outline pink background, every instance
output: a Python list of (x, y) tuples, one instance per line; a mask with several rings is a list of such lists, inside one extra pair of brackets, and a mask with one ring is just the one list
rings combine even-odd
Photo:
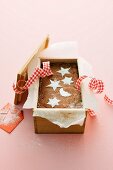
[[(49, 33), (53, 43), (54, 42), (68, 40), (77, 40), (79, 44), (79, 51), (80, 55), (89, 61), (93, 65), (95, 76), (101, 79), (105, 82), (106, 91), (113, 99), (113, 18), (113, 0), (42, 0), (0, 0), (0, 78), (0, 107), (9, 102), (13, 103), (14, 94), (12, 90), (12, 83), (16, 78), (16, 74), (27, 59), (37, 47), (42, 39)], [(113, 107), (106, 105), (103, 99), (103, 94), (97, 97), (100, 108), (96, 119), (88, 118), (84, 135), (38, 135), (34, 134), (34, 131), (32, 115), (30, 111), (24, 111), (25, 118), (11, 134), (8, 134), (2, 130), (0, 130), (0, 170), (36, 170), (38, 169), (43, 170), (47, 169), (52, 170), (52, 169), (56, 170), (60, 169), (71, 170), (113, 170)]]

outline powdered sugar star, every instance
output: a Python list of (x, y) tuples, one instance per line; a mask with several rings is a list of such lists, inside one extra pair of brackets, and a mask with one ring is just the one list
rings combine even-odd
[(52, 106), (53, 107), (60, 104), (57, 103), (61, 100), (59, 100), (55, 97), (48, 100), (50, 101), (46, 104), (48, 104)]
[(57, 72), (61, 73), (62, 77), (66, 74), (70, 74), (69, 69), (71, 68), (66, 68), (60, 67), (62, 68), (58, 71)]
[(50, 80), (51, 84), (45, 87), (52, 87), (54, 91), (58, 88), (56, 87), (61, 87), (59, 84), (60, 81), (54, 80), (55, 81)]
[(73, 84), (72, 77), (66, 77), (62, 80), (64, 83), (65, 84), (70, 85), (72, 82)]

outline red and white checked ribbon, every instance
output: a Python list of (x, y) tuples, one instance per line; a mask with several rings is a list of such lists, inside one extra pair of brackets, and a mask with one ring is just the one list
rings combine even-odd
[[(14, 83), (13, 85), (13, 90), (14, 90), (16, 94), (21, 94), (25, 92), (37, 79), (37, 78), (41, 77), (44, 78), (45, 76), (49, 76), (53, 74), (50, 68), (50, 62), (48, 61), (49, 62), (45, 62), (41, 63), (43, 64), (43, 69), (41, 68), (36, 67), (34, 72), (33, 73), (27, 81), (23, 80), (19, 80), (16, 85), (16, 87)], [(21, 87), (20, 84), (21, 83), (23, 82), (24, 84), (25, 85)]]
[[(94, 92), (99, 94), (103, 92), (104, 90), (104, 84), (102, 80), (98, 80), (95, 78), (90, 78), (92, 79), (90, 80), (88, 85), (90, 90), (93, 90)], [(87, 78), (89, 78), (91, 77), (89, 77), (85, 75), (80, 77), (79, 77), (77, 81), (76, 80), (76, 85), (75, 85), (77, 90), (80, 91), (82, 81)], [(109, 105), (113, 105), (113, 100), (111, 100), (105, 93), (104, 98), (104, 99)], [(88, 112), (90, 116), (95, 116), (96, 115), (94, 111), (95, 110), (88, 109), (87, 112)]]

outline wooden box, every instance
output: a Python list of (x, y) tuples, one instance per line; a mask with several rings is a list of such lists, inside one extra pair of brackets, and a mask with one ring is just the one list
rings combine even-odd
[[(33, 115), (34, 123), (35, 133), (42, 134), (51, 134), (68, 133), (84, 133), (86, 119), (87, 117), (87, 104), (90, 99), (91, 94), (87, 97), (86, 86), (81, 87), (81, 92), (82, 104), (83, 106), (79, 108), (43, 108), (37, 107), (38, 100), (39, 96), (39, 87), (40, 79), (38, 79), (28, 90), (28, 96), (26, 101), (24, 105), (24, 108), (31, 109), (31, 107), (33, 111)], [(78, 58), (74, 56), (68, 57), (65, 58), (65, 56), (58, 58), (56, 57), (44, 56), (41, 54), (43, 50), (48, 48), (49, 38), (47, 37), (44, 41), (40, 47), (34, 54), (27, 62), (18, 74), (17, 77), (17, 81), (21, 79), (27, 80), (33, 72), (36, 66), (40, 67), (42, 62), (45, 61), (50, 61), (50, 63), (55, 63), (59, 62), (68, 63), (72, 63), (76, 62), (77, 63), (78, 71), (78, 77), (83, 75), (87, 73), (90, 75), (91, 69), (85, 60), (81, 59), (78, 59)], [(58, 121), (59, 123), (54, 122), (56, 121), (56, 120), (52, 122), (52, 121), (51, 117), (46, 115), (52, 115), (53, 117), (58, 115), (62, 116), (62, 115), (66, 116), (71, 114), (74, 115), (76, 120), (69, 126), (65, 127), (59, 125), (60, 121)], [(14, 102), (16, 105), (22, 102), (23, 94), (19, 95), (15, 93), (15, 98)], [(84, 69), (83, 65), (85, 65)]]

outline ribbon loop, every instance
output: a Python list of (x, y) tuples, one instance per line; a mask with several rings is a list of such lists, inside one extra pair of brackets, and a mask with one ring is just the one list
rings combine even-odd
[(84, 79), (88, 77), (86, 76), (82, 76), (77, 79), (76, 84), (75, 86), (78, 91), (80, 91), (81, 84)]
[[(43, 62), (43, 69), (41, 68), (37, 68), (39, 67), (35, 68), (35, 70), (28, 80), (27, 81), (23, 80), (19, 80), (16, 85), (16, 87), (14, 83), (13, 86), (13, 90), (14, 90), (16, 94), (21, 94), (25, 92), (37, 79), (37, 78), (41, 77), (44, 78), (45, 76), (49, 76), (53, 74), (50, 68), (50, 62), (49, 61), (47, 62)], [(24, 82), (24, 86), (21, 87), (20, 84), (22, 82)]]
[[(99, 80), (95, 78), (91, 78), (85, 75), (80, 77), (79, 77), (77, 81), (76, 82), (75, 86), (78, 91), (80, 91), (81, 84), (84, 79), (86, 78), (90, 78), (92, 80), (90, 80), (88, 85), (89, 89), (94, 91), (96, 93), (101, 94), (104, 90), (104, 84), (102, 80)], [(105, 93), (104, 98), (104, 99), (108, 104), (113, 105), (113, 100), (111, 100)], [(88, 109), (87, 112), (90, 116), (95, 116), (96, 114), (94, 113), (96, 112), (90, 109)]]
[(95, 93), (102, 93), (104, 90), (104, 82), (103, 84), (102, 80), (98, 80), (94, 78), (92, 78), (89, 83), (89, 87), (91, 90), (95, 90)]

